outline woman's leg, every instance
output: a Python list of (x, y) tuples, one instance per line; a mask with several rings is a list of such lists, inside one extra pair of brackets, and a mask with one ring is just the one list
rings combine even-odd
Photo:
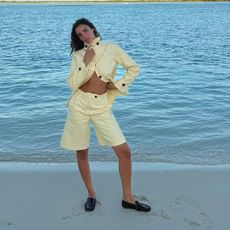
[(134, 203), (135, 201), (132, 194), (132, 187), (131, 183), (132, 177), (132, 168), (131, 155), (129, 147), (127, 143), (123, 143), (123, 144), (116, 146), (114, 146), (112, 147), (116, 154), (118, 158), (119, 162), (119, 171), (121, 179), (123, 191), (123, 200), (128, 202), (130, 203)]
[(77, 159), (78, 167), (83, 180), (88, 192), (88, 196), (92, 198), (95, 198), (96, 196), (96, 194), (94, 190), (91, 178), (90, 168), (88, 158), (88, 149), (83, 149), (85, 150), (80, 150), (76, 151), (76, 155)]

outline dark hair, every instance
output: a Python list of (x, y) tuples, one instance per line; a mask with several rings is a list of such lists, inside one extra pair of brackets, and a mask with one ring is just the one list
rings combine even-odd
[(75, 51), (82, 49), (84, 46), (84, 42), (80, 40), (78, 36), (76, 34), (76, 30), (75, 32), (76, 27), (83, 24), (83, 25), (87, 25), (88, 26), (92, 29), (94, 29), (94, 33), (96, 37), (99, 37), (100, 35), (97, 31), (94, 25), (89, 20), (85, 18), (81, 18), (81, 19), (76, 20), (72, 27), (71, 36), (71, 54)]

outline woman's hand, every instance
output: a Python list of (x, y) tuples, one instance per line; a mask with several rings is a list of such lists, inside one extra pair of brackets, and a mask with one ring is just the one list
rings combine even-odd
[(106, 85), (106, 88), (109, 90), (116, 90), (117, 89), (113, 83), (112, 82), (108, 82)]
[(95, 55), (95, 53), (93, 49), (89, 48), (88, 50), (87, 48), (83, 59), (84, 64), (87, 66), (91, 61), (94, 57)]

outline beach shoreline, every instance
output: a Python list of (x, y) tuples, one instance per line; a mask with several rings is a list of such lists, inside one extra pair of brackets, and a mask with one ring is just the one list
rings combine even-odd
[(97, 195), (98, 202), (95, 211), (89, 213), (84, 211), (84, 203), (87, 195), (75, 163), (62, 164), (58, 163), (0, 163), (1, 194), (0, 199), (0, 229), (20, 230), (41, 229), (80, 229), (122, 229), (139, 229), (144, 225), (146, 230), (159, 229), (175, 229), (179, 230), (190, 229), (225, 229), (229, 224), (230, 214), (230, 186), (229, 181), (230, 165), (201, 166), (197, 165), (182, 165), (163, 163), (133, 163), (133, 190), (135, 198), (152, 206), (152, 211), (148, 213), (141, 213), (131, 210), (126, 210), (121, 207), (121, 188), (117, 162), (90, 162), (93, 180)]
[[(134, 170), (148, 171), (171, 170), (209, 170), (226, 170), (230, 169), (230, 163), (222, 164), (196, 164), (180, 163), (158, 162), (132, 162)], [(32, 170), (36, 170), (40, 171), (41, 169), (46, 171), (53, 170), (69, 170), (74, 168), (74, 172), (75, 170), (76, 162), (66, 162), (62, 163), (58, 162), (23, 162), (17, 161), (19, 162), (2, 161), (4, 162), (0, 162), (0, 170), (7, 170), (12, 171), (22, 170), (22, 169), (27, 171)], [(116, 166), (118, 165), (118, 161), (89, 161), (94, 171), (115, 171), (117, 170)]]
[(124, 0), (126, 1), (120, 0), (88, 0), (90, 1), (84, 0), (0, 0), (0, 3), (20, 3), (24, 4), (29, 3), (38, 3), (42, 4), (44, 3), (51, 4), (49, 3), (66, 4), (89, 4), (96, 3), (94, 4), (101, 3), (178, 3), (182, 3), (209, 2), (229, 2), (229, 0), (142, 0), (144, 1), (138, 0)]

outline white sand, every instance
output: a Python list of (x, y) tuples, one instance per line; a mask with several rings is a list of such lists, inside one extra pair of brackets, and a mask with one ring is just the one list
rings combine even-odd
[(47, 164), (25, 163), (0, 163), (0, 230), (86, 230), (90, 229), (101, 230), (121, 230), (125, 229), (160, 230), (228, 230), (230, 225), (230, 165), (214, 166), (200, 166), (165, 164), (149, 163), (133, 163), (133, 191), (138, 199), (152, 205), (153, 210), (149, 213), (141, 213), (131, 210), (125, 210), (120, 206), (121, 196), (121, 185), (116, 163), (104, 163), (92, 162), (91, 166), (93, 179), (97, 193), (98, 205), (93, 213), (85, 212), (83, 207), (86, 197), (86, 192), (78, 172), (74, 164)]

